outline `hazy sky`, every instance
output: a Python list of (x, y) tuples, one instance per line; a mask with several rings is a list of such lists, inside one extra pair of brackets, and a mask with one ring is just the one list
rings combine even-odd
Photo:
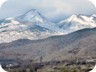
[(96, 10), (94, 5), (90, 2), (87, 0), (8, 0), (1, 6), (0, 11), (0, 19), (4, 19), (3, 18), (16, 16), (22, 14), (31, 9), (36, 9), (43, 15), (51, 21), (58, 21), (67, 17), (68, 16), (72, 15), (73, 14), (89, 14), (87, 15), (93, 14), (95, 13), (96, 15)]

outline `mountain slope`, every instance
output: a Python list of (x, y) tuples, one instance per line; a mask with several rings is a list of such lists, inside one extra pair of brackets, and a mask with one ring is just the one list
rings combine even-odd
[(46, 38), (51, 36), (60, 35), (65, 35), (71, 33), (75, 31), (77, 31), (81, 29), (89, 28), (93, 28), (96, 27), (96, 16), (95, 14), (91, 16), (77, 15), (79, 16), (73, 15), (69, 18), (60, 22), (61, 23), (56, 24), (49, 21), (36, 10), (34, 9), (29, 10), (31, 11), (26, 12), (26, 13), (16, 17), (8, 18), (1, 20), (0, 21), (0, 43), (6, 43), (14, 41), (20, 39), (24, 39), (37, 40)]
[[(64, 46), (63, 48), (58, 51), (55, 52), (50, 55), (46, 56), (45, 60), (49, 59), (50, 60), (66, 60), (67, 58), (67, 60), (82, 59), (91, 59), (96, 58), (96, 30), (92, 30), (88, 32), (88, 29), (87, 32), (83, 32), (85, 30), (80, 30), (85, 34), (81, 34), (80, 32), (80, 35), (82, 35), (80, 38), (75, 41), (74, 41), (70, 44), (68, 46)], [(74, 32), (73, 34), (75, 35)]]
[(31, 58), (37, 59), (41, 57), (42, 56), (44, 61), (54, 60), (58, 60), (71, 59), (69, 58), (74, 59), (78, 57), (79, 58), (90, 58), (95, 57), (96, 59), (96, 43), (95, 45), (96, 39), (96, 28), (92, 29), (86, 29), (75, 32), (67, 35), (61, 36), (55, 36), (47, 38), (47, 39), (31, 41), (32, 40), (19, 40), (9, 43), (0, 44), (0, 58), (17, 58), (17, 57), (21, 59), (31, 59), (29, 58), (33, 59)]
[(40, 14), (37, 10), (33, 9), (29, 11), (22, 15), (12, 18), (7, 18), (0, 21), (0, 43), (7, 42), (11, 42), (15, 40), (22, 39), (29, 39), (33, 40), (42, 39), (53, 35), (57, 35), (60, 34), (58, 35), (62, 34), (59, 32), (62, 32), (62, 28), (61, 30), (56, 24), (49, 21)]
[(96, 27), (96, 15), (94, 13), (92, 16), (82, 15), (73, 15), (67, 19), (65, 20), (63, 20), (58, 23), (59, 27), (63, 29), (64, 30), (66, 31), (64, 32), (70, 33), (81, 29), (88, 28), (92, 28)]

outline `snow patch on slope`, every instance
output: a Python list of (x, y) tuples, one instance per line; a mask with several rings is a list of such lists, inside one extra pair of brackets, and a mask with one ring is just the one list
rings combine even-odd
[(65, 35), (78, 30), (86, 28), (91, 28), (96, 27), (96, 16), (95, 14), (91, 16), (79, 15), (73, 15), (67, 19), (62, 21), (57, 24), (51, 22), (41, 15), (37, 10), (33, 9), (29, 11), (22, 15), (15, 17), (8, 18), (1, 20), (0, 21), (0, 43), (9, 42), (20, 39), (27, 39), (36, 40), (45, 38), (56, 35)]
[(27, 39), (36, 40), (45, 38), (56, 35), (60, 35), (64, 34), (63, 29), (59, 28), (59, 26), (54, 23), (53, 23), (49, 21), (40, 14), (37, 10), (33, 9), (29, 11), (22, 15), (12, 18), (7, 18), (1, 21), (0, 22), (1, 22), (0, 27), (0, 43), (7, 42), (9, 42), (20, 39)]
[(70, 33), (81, 29), (88, 28), (92, 28), (96, 27), (96, 19), (95, 16), (94, 18), (95, 14), (91, 16), (79, 15), (73, 15), (67, 19), (66, 20), (62, 20), (62, 21), (58, 23), (59, 27), (63, 29), (65, 32)]

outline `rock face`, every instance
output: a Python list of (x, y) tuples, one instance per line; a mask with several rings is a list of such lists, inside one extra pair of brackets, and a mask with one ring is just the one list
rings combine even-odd
[(23, 59), (37, 59), (41, 57), (42, 56), (44, 61), (57, 60), (72, 59), (83, 58), (87, 59), (85, 58), (96, 58), (96, 28), (92, 28), (94, 29), (85, 29), (77, 31), (73, 33), (67, 35), (57, 36), (53, 36), (45, 39), (39, 40), (34, 40), (22, 39), (8, 43), (4, 43), (0, 44), (0, 58), (9, 58), (14, 59), (18, 58)]

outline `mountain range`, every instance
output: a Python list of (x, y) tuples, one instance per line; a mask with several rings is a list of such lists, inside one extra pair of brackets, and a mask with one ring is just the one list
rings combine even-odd
[(78, 15), (73, 15), (67, 19), (65, 20), (60, 21), (59, 23), (55, 23), (51, 22), (43, 16), (38, 11), (34, 9), (29, 10), (31, 11), (26, 12), (26, 13), (16, 17), (7, 18), (2, 20), (0, 20), (0, 43), (4, 43), (8, 42), (6, 43), (10, 42), (20, 39), (24, 39), (37, 40), (46, 38), (51, 36), (60, 35), (65, 35), (81, 29), (88, 28), (92, 28), (96, 27), (96, 16), (94, 13), (92, 16)]
[(41, 57), (43, 57), (43, 61), (62, 60), (80, 59), (81, 58), (85, 59), (90, 58), (96, 58), (96, 43), (95, 45), (96, 39), (96, 15), (94, 14), (90, 16), (86, 15), (73, 15), (68, 18), (57, 23), (50, 22), (50, 21), (40, 14), (37, 10), (33, 9), (21, 15), (20, 16), (8, 18), (1, 20), (0, 21), (0, 59), (17, 59), (19, 58), (24, 60), (25, 59), (34, 59), (35, 61), (39, 59)]

